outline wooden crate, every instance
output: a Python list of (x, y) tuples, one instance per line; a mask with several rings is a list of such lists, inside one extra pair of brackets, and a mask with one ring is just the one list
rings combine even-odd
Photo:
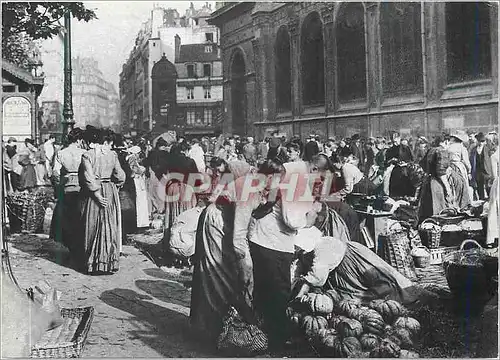
[(430, 265), (437, 265), (442, 264), (443, 260), (443, 255), (448, 253), (452, 251), (458, 250), (459, 248), (458, 246), (444, 247), (442, 247), (444, 246), (433, 249), (429, 249), (430, 253)]

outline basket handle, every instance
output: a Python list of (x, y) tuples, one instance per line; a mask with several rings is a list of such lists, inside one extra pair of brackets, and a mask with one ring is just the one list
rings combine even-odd
[(478, 248), (482, 249), (482, 247), (477, 241), (470, 239), (463, 241), (460, 247), (460, 250), (464, 250), (463, 249), (465, 245), (465, 244), (470, 243), (471, 243), (475, 244)]
[(400, 222), (395, 221), (392, 225), (389, 226), (387, 230), (388, 230), (388, 232), (396, 225), (400, 225), (401, 227), (402, 228), (397, 230), (400, 232), (405, 232), (407, 231), (404, 226), (401, 225)]
[(458, 211), (454, 208), (448, 208), (441, 210), (439, 213), (439, 215), (441, 215), (445, 212), (451, 211), (453, 214), (454, 215), (458, 215)]
[(438, 220), (431, 218), (427, 218), (429, 219), (425, 219), (420, 225), (420, 226), (424, 224), (425, 223), (434, 223), (436, 225), (440, 226), (440, 225), (438, 221)]

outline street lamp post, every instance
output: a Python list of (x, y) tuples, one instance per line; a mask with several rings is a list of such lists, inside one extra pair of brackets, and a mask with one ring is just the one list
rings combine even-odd
[(64, 42), (64, 95), (63, 116), (64, 118), (62, 123), (63, 127), (63, 140), (65, 140), (67, 135), (72, 129), (75, 123), (73, 119), (74, 113), (73, 114), (72, 93), (72, 72), (71, 43), (71, 15), (70, 11), (67, 11), (64, 16), (65, 29)]

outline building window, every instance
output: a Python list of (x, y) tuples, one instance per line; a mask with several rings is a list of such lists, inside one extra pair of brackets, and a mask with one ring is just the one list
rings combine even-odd
[(204, 109), (204, 124), (207, 125), (211, 125), (212, 123), (212, 109)]
[(206, 41), (207, 42), (211, 42), (215, 41), (213, 39), (213, 33), (205, 33)]
[(212, 45), (206, 45), (205, 48), (205, 53), (211, 53), (213, 52), (213, 48)]
[(302, 72), (301, 70), (302, 88), (302, 97), (304, 105), (324, 105), (325, 101), (324, 76), (324, 56), (323, 33), (322, 23), (318, 14), (319, 13), (313, 12), (306, 17), (302, 26), (301, 39), (302, 50), (301, 54)]
[(447, 45), (447, 67), (448, 83), (454, 83), (487, 78), (491, 77), (491, 44), (489, 3), (465, 2), (463, 3), (446, 3), (446, 23)]
[(209, 86), (205, 86), (203, 87), (204, 91), (204, 98), (207, 99), (211, 99), (211, 87)]
[(383, 87), (384, 93), (393, 95), (417, 93), (423, 91), (423, 76), (421, 30), (421, 8), (420, 3), (406, 3), (402, 2), (394, 3), (384, 2), (380, 4), (381, 10), (381, 15), (380, 19), (382, 52), (383, 82)]
[(210, 77), (211, 75), (211, 65), (209, 64), (205, 64), (204, 63), (203, 68), (204, 77)]
[(366, 99), (366, 62), (365, 45), (364, 22), (364, 9), (361, 3), (345, 4), (337, 17), (339, 19), (336, 26), (337, 67), (337, 79), (338, 97), (341, 102), (345, 102), (355, 100)]
[(194, 78), (195, 76), (195, 69), (193, 64), (189, 64), (188, 66), (187, 64), (187, 77), (190, 78)]
[(275, 72), (276, 76), (275, 86), (276, 96), (276, 104), (278, 112), (283, 112), (291, 110), (291, 72), (290, 49), (290, 38), (287, 29), (283, 26), (278, 31), (275, 50), (276, 54)]
[(189, 109), (191, 110), (187, 110), (186, 115), (187, 123), (188, 125), (192, 125), (195, 124), (195, 110)]
[(194, 99), (194, 88), (190, 87), (186, 87), (186, 96), (188, 100), (193, 99)]

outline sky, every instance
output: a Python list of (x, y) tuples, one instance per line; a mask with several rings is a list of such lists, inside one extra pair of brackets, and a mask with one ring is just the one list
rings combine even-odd
[[(72, 57), (93, 57), (98, 61), (100, 69), (107, 80), (113, 83), (118, 91), (119, 74), (134, 45), (136, 36), (143, 23), (148, 20), (154, 3), (158, 3), (167, 8), (174, 8), (178, 10), (179, 14), (183, 15), (190, 5), (190, 1), (164, 1), (160, 2), (140, 1), (90, 1), (84, 3), (86, 7), (95, 11), (98, 18), (87, 23), (72, 19)], [(206, 3), (202, 1), (193, 1), (196, 10)], [(212, 3), (212, 8), (216, 9), (213, 1), (208, 3)]]

